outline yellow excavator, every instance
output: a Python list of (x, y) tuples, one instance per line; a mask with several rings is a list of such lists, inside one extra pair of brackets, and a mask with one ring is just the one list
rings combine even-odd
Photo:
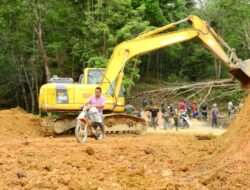
[[(202, 43), (220, 63), (224, 65), (235, 78), (239, 80), (243, 88), (250, 88), (250, 60), (242, 61), (237, 57), (234, 49), (230, 48), (224, 40), (203, 20), (196, 16), (192, 15), (184, 19), (165, 26), (141, 35), (131, 40), (125, 41), (116, 46), (112, 55), (106, 68), (88, 68), (84, 69), (84, 74), (80, 76), (79, 83), (74, 83), (72, 79), (66, 78), (53, 77), (48, 84), (43, 85), (40, 90), (39, 103), (40, 112), (52, 113), (55, 112), (63, 112), (63, 116), (52, 121), (47, 125), (52, 127), (55, 133), (59, 134), (75, 127), (76, 123), (75, 117), (81, 110), (81, 105), (94, 93), (94, 89), (99, 85), (102, 89), (103, 95), (107, 98), (104, 110), (105, 116), (104, 124), (105, 123), (107, 132), (122, 132), (120, 131), (143, 133), (146, 128), (146, 123), (144, 119), (124, 113), (124, 97), (123, 93), (122, 82), (124, 75), (124, 70), (126, 62), (133, 57), (145, 53), (172, 45), (184, 42), (194, 38), (199, 39)], [(184, 22), (188, 22), (192, 27), (180, 30), (168, 32), (167, 30), (175, 27)]]

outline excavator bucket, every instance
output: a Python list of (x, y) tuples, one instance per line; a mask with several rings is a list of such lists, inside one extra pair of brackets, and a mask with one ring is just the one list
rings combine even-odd
[(230, 70), (229, 72), (238, 80), (240, 81), (242, 87), (246, 89), (250, 89), (250, 59), (244, 61), (240, 64), (239, 68), (235, 68)]

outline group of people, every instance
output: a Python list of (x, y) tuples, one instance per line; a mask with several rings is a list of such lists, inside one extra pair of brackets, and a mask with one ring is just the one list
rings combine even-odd
[[(216, 103), (212, 104), (212, 105), (209, 113), (208, 109), (208, 106), (206, 101), (202, 102), (199, 106), (195, 103), (191, 101), (186, 101), (182, 100), (176, 104), (168, 104), (166, 100), (166, 98), (163, 98), (161, 103), (160, 104), (161, 109), (157, 109), (159, 108), (153, 104), (153, 101), (149, 101), (144, 98), (142, 102), (142, 110), (147, 110), (149, 114), (149, 121), (150, 126), (153, 126), (158, 125), (158, 117), (161, 110), (162, 116), (162, 118), (164, 122), (164, 128), (167, 126), (172, 127), (169, 118), (173, 117), (175, 126), (178, 126), (178, 121), (183, 113), (187, 114), (190, 117), (197, 119), (201, 119), (205, 122), (208, 122), (208, 112), (209, 114), (210, 112), (211, 122), (211, 126), (213, 127), (217, 127), (218, 125), (218, 116), (219, 118), (218, 112), (219, 114), (218, 108)], [(227, 106), (228, 108), (228, 116), (231, 120), (234, 117), (235, 111), (232, 101), (229, 101)], [(150, 110), (145, 108), (150, 107)]]
[[(205, 122), (207, 122), (208, 114), (208, 107), (206, 101), (202, 102), (201, 106), (200, 104), (200, 109), (201, 115), (200, 117), (198, 105), (196, 103), (187, 101), (185, 102), (186, 101), (182, 101), (178, 103), (178, 108), (179, 110), (183, 110), (186, 111), (189, 117), (192, 117), (196, 119), (200, 119), (201, 116), (203, 118), (201, 119)], [(212, 107), (216, 106), (216, 104), (215, 103)]]
[(144, 98), (142, 102), (142, 110), (147, 112), (149, 126), (156, 128), (158, 125), (159, 121), (159, 116), (160, 110), (162, 114), (163, 115), (161, 115), (164, 122), (163, 125), (164, 128), (168, 128), (167, 127), (171, 128), (176, 125), (171, 123), (170, 118), (175, 116), (176, 115), (176, 111), (173, 104), (168, 105), (166, 99), (164, 98), (161, 103), (161, 110), (155, 105), (154, 106), (153, 101), (149, 101)]

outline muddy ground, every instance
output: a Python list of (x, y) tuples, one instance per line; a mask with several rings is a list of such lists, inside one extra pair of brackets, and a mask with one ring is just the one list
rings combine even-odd
[(194, 133), (190, 132), (157, 132), (149, 133), (143, 136), (137, 136), (132, 134), (120, 135), (109, 135), (105, 140), (97, 141), (90, 138), (86, 144), (78, 144), (72, 135), (57, 137), (44, 137), (40, 119), (19, 109), (4, 110), (0, 112), (0, 118), (2, 122), (0, 124), (0, 169), (1, 173), (0, 184), (0, 189), (63, 189), (67, 190), (94, 189), (98, 190), (119, 189), (212, 189), (250, 189), (250, 126), (249, 122), (250, 106), (250, 97), (248, 97), (244, 106), (239, 114), (232, 124), (224, 134), (218, 137), (212, 136), (211, 140), (198, 140)]

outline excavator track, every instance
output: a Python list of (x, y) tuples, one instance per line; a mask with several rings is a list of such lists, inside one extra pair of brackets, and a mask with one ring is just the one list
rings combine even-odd
[[(107, 114), (103, 115), (105, 116), (104, 122), (106, 131), (107, 134), (114, 133), (132, 133), (136, 134), (141, 135), (145, 134), (147, 130), (147, 124), (145, 120), (141, 118), (132, 115), (124, 114)], [(52, 119), (48, 119), (45, 121), (43, 121), (42, 126), (44, 126), (46, 130), (45, 133), (46, 136), (63, 134), (74, 129), (77, 123), (76, 116), (69, 115), (71, 116), (64, 116), (60, 118)]]
[(135, 116), (124, 114), (109, 114), (105, 115), (104, 123), (106, 127), (106, 133), (112, 133), (121, 132), (134, 133), (140, 135), (145, 134), (147, 130), (147, 124), (145, 120), (141, 118)]

